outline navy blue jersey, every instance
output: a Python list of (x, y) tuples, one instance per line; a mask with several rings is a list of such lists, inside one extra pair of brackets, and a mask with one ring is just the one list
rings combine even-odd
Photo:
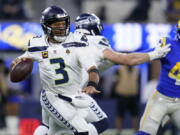
[(158, 91), (163, 94), (170, 97), (179, 97), (180, 99), (180, 41), (172, 39), (166, 38), (162, 38), (160, 42), (161, 42), (161, 45), (165, 45), (169, 43), (171, 44), (171, 50), (165, 57), (161, 59), (161, 70), (160, 77), (157, 88)]

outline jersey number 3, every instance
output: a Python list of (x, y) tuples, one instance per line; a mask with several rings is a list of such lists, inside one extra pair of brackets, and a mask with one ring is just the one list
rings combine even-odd
[(57, 58), (53, 59), (50, 59), (50, 64), (59, 64), (60, 67), (56, 69), (55, 68), (55, 72), (57, 75), (60, 74), (64, 77), (61, 79), (59, 79), (55, 80), (55, 84), (57, 85), (65, 83), (67, 83), (69, 80), (68, 74), (66, 70), (64, 70), (65, 66), (64, 60), (61, 58)]
[(176, 80), (175, 85), (180, 85), (180, 62), (177, 62), (175, 66), (171, 69), (169, 73), (169, 77), (172, 78)]

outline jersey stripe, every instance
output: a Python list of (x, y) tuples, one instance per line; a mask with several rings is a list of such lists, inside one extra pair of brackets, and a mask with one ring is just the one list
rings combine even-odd
[(28, 48), (29, 53), (30, 52), (43, 51), (47, 49), (49, 47), (47, 46), (42, 46), (40, 47), (34, 47)]
[(100, 41), (99, 44), (106, 46), (109, 46), (109, 44), (105, 42)]
[(78, 42), (72, 42), (68, 43), (65, 43), (61, 45), (65, 48), (72, 47), (83, 47), (87, 46), (87, 44)]

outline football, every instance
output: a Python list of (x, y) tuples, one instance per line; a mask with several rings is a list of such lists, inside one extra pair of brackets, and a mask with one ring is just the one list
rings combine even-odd
[(33, 67), (33, 60), (29, 58), (26, 58), (26, 59), (20, 62), (12, 69), (11, 68), (10, 75), (10, 80), (13, 82), (19, 82), (25, 80), (27, 76), (29, 76), (31, 74)]

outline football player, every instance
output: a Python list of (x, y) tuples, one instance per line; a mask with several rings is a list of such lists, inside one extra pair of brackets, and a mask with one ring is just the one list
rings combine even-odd
[(178, 22), (177, 29), (176, 38), (172, 39), (165, 37), (160, 40), (160, 44), (163, 46), (170, 43), (171, 45), (172, 43), (171, 50), (166, 56), (166, 57), (160, 59), (161, 63), (161, 71), (160, 76), (156, 90), (152, 96), (149, 99), (146, 106), (145, 111), (141, 119), (139, 131), (134, 135), (156, 135), (159, 127), (161, 123), (168, 115), (174, 123), (180, 130), (180, 116), (179, 118), (180, 110), (180, 57), (179, 53), (180, 49), (180, 19)]
[[(62, 8), (56, 6), (52, 6), (45, 9), (42, 14), (41, 20), (41, 24), (44, 31), (45, 35), (40, 37), (35, 37), (29, 40), (28, 49), (23, 55), (14, 60), (12, 64), (12, 69), (20, 62), (27, 58), (31, 58), (38, 62), (39, 66), (41, 83), (42, 83), (42, 91), (40, 96), (40, 100), (42, 108), (43, 124), (49, 127), (48, 134), (51, 135), (55, 135), (59, 129), (62, 127), (69, 130), (75, 135), (99, 135), (94, 124), (89, 123), (81, 116), (77, 110), (78, 107), (87, 107), (91, 105), (91, 103), (87, 97), (86, 99), (86, 94), (82, 93), (82, 89), (80, 86), (81, 82), (80, 78), (82, 71), (82, 69), (86, 69), (89, 75), (89, 82), (86, 88), (83, 89), (85, 93), (99, 93), (96, 88), (99, 78), (97, 67), (93, 57), (91, 53), (87, 42), (83, 40), (83, 34), (73, 33), (69, 33), (70, 25), (70, 18), (66, 11)], [(48, 132), (44, 130), (45, 134)], [(40, 135), (36, 132), (34, 133)]]
[[(95, 14), (91, 13), (83, 13), (76, 18), (75, 23), (75, 32), (81, 33), (85, 34), (88, 42), (95, 46), (95, 48), (97, 48), (103, 52), (103, 56), (97, 55), (96, 53), (96, 60), (100, 68), (100, 69), (106, 65), (108, 65), (107, 68), (110, 66), (112, 66), (112, 64), (116, 64), (129, 65), (131, 66), (139, 64), (163, 57), (170, 51), (169, 45), (163, 46), (164, 47), (157, 46), (154, 51), (147, 53), (127, 53), (129, 54), (123, 53), (119, 53), (111, 49), (108, 41), (102, 34), (103, 27), (101, 22), (99, 18)], [(106, 61), (107, 62), (106, 60), (110, 61), (111, 63), (110, 65), (108, 64), (103, 64), (103, 66), (102, 67), (102, 63)]]
[[(102, 71), (110, 67), (114, 64), (130, 65), (132, 65), (130, 66), (139, 64), (153, 60), (165, 57), (170, 50), (169, 45), (170, 47), (170, 42), (168, 45), (164, 44), (164, 46), (159, 46), (162, 44), (160, 44), (156, 47), (154, 51), (147, 53), (128, 53), (130, 54), (120, 53), (116, 52), (111, 49), (108, 41), (103, 35), (102, 37), (101, 31), (104, 29), (100, 20), (95, 14), (88, 13), (84, 13), (82, 14), (76, 18), (75, 23), (75, 32), (82, 33), (84, 33), (85, 34), (87, 39), (93, 46), (92, 48), (98, 48), (102, 53), (98, 53), (98, 51), (94, 53), (94, 56), (99, 69)], [(84, 71), (83, 78), (84, 79), (83, 83), (87, 82), (87, 75)], [(101, 54), (103, 53), (103, 56), (98, 55)]]

